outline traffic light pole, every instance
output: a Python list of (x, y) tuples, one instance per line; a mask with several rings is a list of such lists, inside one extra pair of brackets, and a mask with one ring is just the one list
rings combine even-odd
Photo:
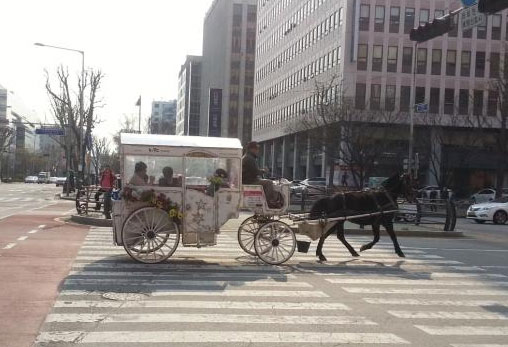
[(416, 99), (416, 82), (417, 54), (418, 42), (415, 42), (414, 47), (414, 59), (412, 73), (412, 80), (410, 96), (410, 124), (409, 139), (408, 162), (408, 173), (412, 179), (417, 177), (413, 177), (414, 172), (413, 168), (414, 168), (413, 152), (414, 142), (414, 118)]

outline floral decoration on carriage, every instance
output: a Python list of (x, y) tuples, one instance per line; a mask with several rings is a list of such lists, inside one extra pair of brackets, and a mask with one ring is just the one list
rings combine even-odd
[(137, 189), (130, 187), (123, 187), (121, 195), (123, 199), (128, 202), (141, 202), (148, 203), (150, 206), (158, 208), (168, 213), (171, 220), (180, 225), (183, 219), (183, 214), (180, 210), (179, 205), (173, 201), (163, 193), (159, 192), (159, 194), (152, 189), (146, 190)]

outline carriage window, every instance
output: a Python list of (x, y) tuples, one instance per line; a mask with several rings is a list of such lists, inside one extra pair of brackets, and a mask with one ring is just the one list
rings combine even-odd
[(140, 186), (181, 187), (182, 183), (183, 169), (183, 159), (180, 157), (165, 157), (147, 156), (129, 155), (125, 157), (124, 168), (124, 178), (128, 184)]
[(239, 187), (240, 175), (240, 159), (218, 158), (188, 157), (185, 160), (185, 175), (186, 185), (191, 186), (208, 186), (212, 177), (220, 177), (222, 182), (220, 187), (225, 188), (237, 189)]

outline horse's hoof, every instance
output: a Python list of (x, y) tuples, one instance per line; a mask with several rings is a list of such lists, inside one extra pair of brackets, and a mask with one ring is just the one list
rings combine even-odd
[(396, 252), (399, 257), (405, 257), (405, 254), (401, 251), (397, 252)]
[(369, 249), (371, 248), (366, 245), (362, 245), (360, 249), (360, 252), (362, 252)]
[(355, 257), (359, 257), (361, 256), (357, 253), (352, 253), (352, 256)]
[(318, 258), (319, 256), (319, 261), (325, 262), (326, 260), (327, 262), (327, 258), (323, 255), (319, 255)]

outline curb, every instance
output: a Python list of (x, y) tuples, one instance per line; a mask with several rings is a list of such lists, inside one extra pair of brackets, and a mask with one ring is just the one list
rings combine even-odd
[(112, 227), (112, 220), (110, 219), (100, 219), (92, 217), (77, 215), (71, 215), (70, 220), (75, 223), (93, 226), (104, 227)]
[(60, 195), (59, 194), (59, 199), (62, 200), (75, 201), (75, 197), (70, 196), (68, 197)]

